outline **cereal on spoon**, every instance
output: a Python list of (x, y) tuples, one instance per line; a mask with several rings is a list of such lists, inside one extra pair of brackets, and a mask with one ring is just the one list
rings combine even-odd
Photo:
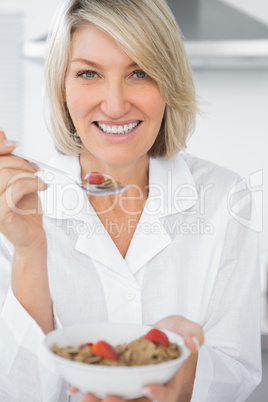
[(106, 187), (117, 186), (121, 186), (121, 183), (118, 181), (117, 180), (106, 177), (104, 177), (101, 173), (97, 172), (91, 172), (85, 175), (83, 182), (88, 184), (97, 185), (101, 188)]

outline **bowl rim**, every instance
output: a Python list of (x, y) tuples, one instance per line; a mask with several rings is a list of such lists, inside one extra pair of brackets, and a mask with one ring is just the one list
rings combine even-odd
[(110, 373), (114, 371), (119, 372), (123, 371), (126, 372), (130, 371), (133, 373), (136, 371), (142, 371), (161, 370), (169, 367), (176, 366), (182, 359), (185, 360), (190, 356), (191, 352), (189, 348), (186, 345), (182, 336), (177, 333), (163, 328), (159, 329), (164, 332), (168, 335), (172, 334), (179, 339), (171, 342), (176, 343), (182, 350), (182, 354), (178, 357), (174, 359), (164, 362), (159, 363), (135, 366), (113, 366), (99, 365), (76, 361), (72, 360), (59, 356), (52, 352), (49, 345), (49, 339), (53, 333), (59, 332), (63, 332), (69, 329), (77, 329), (89, 328), (92, 326), (105, 326), (109, 325), (116, 326), (128, 326), (143, 327), (146, 331), (156, 327), (152, 325), (147, 325), (131, 323), (124, 323), (96, 322), (94, 323), (90, 323), (74, 325), (65, 326), (65, 327), (56, 329), (46, 334), (43, 341), (43, 345), (48, 353), (52, 357), (54, 361), (66, 366), (81, 368), (88, 371), (99, 371), (104, 372), (109, 371)]

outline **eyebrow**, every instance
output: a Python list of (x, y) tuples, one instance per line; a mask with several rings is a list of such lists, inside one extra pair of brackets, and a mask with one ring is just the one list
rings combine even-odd
[[(80, 58), (76, 58), (72, 60), (71, 63), (77, 62), (81, 62), (87, 64), (89, 66), (100, 69), (101, 67), (101, 65), (92, 61), (91, 61), (87, 59)], [(138, 67), (137, 63), (135, 62), (133, 62), (126, 66), (126, 69), (137, 67)]]

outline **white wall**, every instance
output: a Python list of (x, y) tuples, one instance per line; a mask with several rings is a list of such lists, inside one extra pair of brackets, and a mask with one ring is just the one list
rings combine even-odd
[(23, 130), (20, 143), (20, 151), (27, 155), (44, 162), (48, 160), (54, 156), (55, 152), (52, 140), (46, 126), (43, 115), (43, 75), (44, 71), (41, 65), (29, 60), (24, 60), (24, 83), (25, 87), (24, 94), (24, 103), (23, 107), (24, 111), (24, 117)]
[[(19, 139), (20, 147), (20, 151), (24, 152), (28, 155), (44, 161), (50, 158), (54, 154), (54, 149), (43, 119), (42, 97), (43, 83), (43, 66), (33, 61), (23, 60), (23, 104), (22, 104), (24, 120), (20, 131), (16, 136), (16, 140)], [(44, 1), (38, 0), (0, 0), (0, 13), (4, 11), (12, 12), (21, 12), (23, 15), (24, 29), (23, 31), (22, 42), (33, 40), (43, 36), (47, 33), (51, 19), (57, 7), (61, 0), (48, 0)], [(1, 39), (7, 41), (4, 37)], [(10, 134), (7, 132), (7, 136)]]
[(25, 18), (24, 31), (24, 40), (30, 40), (35, 39), (43, 35), (47, 32), (47, 29), (54, 11), (61, 0), (0, 0), (0, 13), (2, 10), (15, 11), (19, 11), (23, 13)]
[(263, 170), (263, 185), (255, 189), (263, 191), (263, 212), (263, 226), (263, 230), (261, 234), (261, 247), (264, 251), (268, 249), (268, 160), (267, 156), (268, 146), (268, 71), (256, 70), (250, 71), (232, 70), (212, 71), (194, 71), (197, 93), (206, 103), (202, 107), (207, 117), (199, 116), (196, 130), (188, 144), (188, 152), (219, 164), (237, 172), (248, 180), (252, 173)]
[(23, 119), (22, 103), (23, 91), (22, 87), (23, 79), (23, 63), (21, 59), (21, 51), (20, 40), (22, 33), (22, 19), (20, 14), (10, 13), (0, 13), (0, 127), (5, 128), (14, 140), (18, 140), (22, 125)]
[(215, 1), (220, 1), (237, 9), (253, 17), (261, 22), (268, 23), (268, 1), (266, 0), (217, 0)]

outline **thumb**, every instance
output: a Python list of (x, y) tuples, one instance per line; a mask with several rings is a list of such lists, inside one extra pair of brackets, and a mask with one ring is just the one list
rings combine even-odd
[(0, 155), (4, 155), (8, 154), (13, 151), (16, 146), (17, 146), (17, 142), (16, 141), (8, 140), (7, 139), (5, 134), (3, 130), (1, 128), (0, 130)]
[(187, 319), (184, 317), (177, 315), (169, 316), (164, 318), (157, 322), (154, 326), (160, 329), (166, 329), (179, 334), (184, 338), (186, 344), (193, 353), (198, 349), (198, 347), (204, 343), (204, 336), (202, 328), (200, 325)]

